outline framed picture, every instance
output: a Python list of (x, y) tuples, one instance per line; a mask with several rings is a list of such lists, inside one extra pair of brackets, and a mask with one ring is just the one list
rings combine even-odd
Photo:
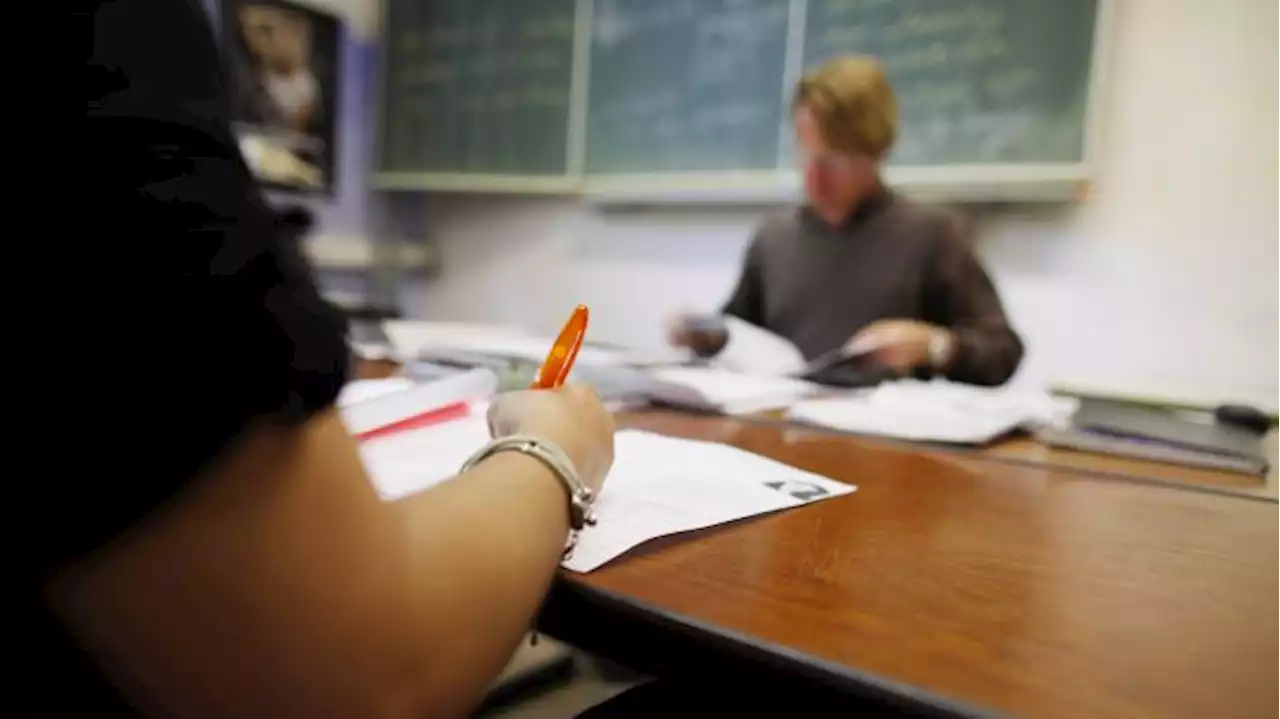
[(337, 151), (335, 144), (342, 23), (337, 17), (302, 4), (280, 0), (221, 0), (221, 39), (231, 78), (234, 120), (244, 158), (266, 188), (330, 195), (334, 192)]

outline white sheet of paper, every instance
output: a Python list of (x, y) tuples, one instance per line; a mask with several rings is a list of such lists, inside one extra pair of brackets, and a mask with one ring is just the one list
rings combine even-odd
[(386, 501), (394, 501), (430, 488), (455, 475), (464, 461), (490, 439), (483, 408), (473, 407), (469, 417), (429, 427), (402, 432), (361, 442), (359, 452), (379, 496)]
[(479, 368), (426, 382), (413, 383), (396, 391), (383, 391), (379, 388), (374, 395), (339, 404), (340, 414), (347, 429), (353, 434), (360, 434), (451, 406), (489, 400), (497, 391), (498, 377), (487, 369)]
[(349, 343), (353, 353), (359, 358), (372, 361), (402, 361), (403, 357), (398, 354), (393, 346), (388, 343), (358, 342), (353, 341)]
[[(668, 437), (629, 429), (616, 434), (615, 462), (597, 504), (598, 525), (584, 529), (575, 552), (562, 565), (573, 571), (588, 572), (649, 539), (701, 528), (849, 493), (856, 488), (729, 446)], [(430, 488), (454, 475), (463, 461), (489, 439), (482, 412), (477, 407), (470, 418), (361, 443), (360, 452), (380, 496), (389, 502)]]
[(730, 370), (744, 373), (782, 376), (801, 374), (807, 366), (803, 356), (793, 343), (777, 335), (730, 315), (725, 315), (724, 320), (728, 335), (728, 343), (715, 358), (714, 364)]
[[(398, 354), (408, 358), (420, 358), (424, 350), (434, 347), (442, 349), (515, 358), (540, 363), (545, 359), (555, 341), (555, 337), (539, 337), (516, 328), (458, 323), (427, 323), (395, 320), (383, 322), (383, 329)], [(669, 352), (642, 352), (591, 346), (582, 346), (576, 362), (584, 365), (611, 366), (664, 364), (682, 360), (684, 356)]]
[(348, 406), (360, 402), (411, 388), (415, 382), (407, 378), (399, 377), (380, 379), (355, 380), (346, 384), (339, 393), (336, 404), (340, 407)]
[(630, 430), (616, 434), (615, 463), (595, 508), (600, 521), (582, 532), (576, 549), (561, 566), (576, 572), (588, 572), (650, 539), (707, 527), (851, 493), (856, 488), (728, 445), (668, 437), (646, 432)]
[(796, 403), (788, 412), (792, 419), (845, 431), (917, 441), (933, 441), (977, 445), (985, 444), (1017, 428), (1058, 421), (1064, 412), (1068, 417), (1074, 410), (1072, 403), (1051, 396), (1044, 392), (969, 386), (939, 380), (931, 381), (904, 380), (881, 385), (871, 390), (860, 390), (833, 397), (808, 400)]
[(455, 322), (432, 322), (413, 320), (387, 320), (382, 323), (382, 329), (395, 351), (403, 358), (416, 358), (423, 348), (433, 345), (452, 347), (461, 342), (463, 349), (472, 344), (490, 341), (499, 343), (513, 339), (529, 338), (530, 334), (519, 326)]
[(789, 406), (800, 399), (817, 393), (822, 388), (815, 384), (794, 378), (734, 372), (725, 369), (694, 367), (663, 367), (649, 370), (649, 374), (660, 381), (685, 386), (695, 390), (726, 414), (747, 414), (764, 410)]

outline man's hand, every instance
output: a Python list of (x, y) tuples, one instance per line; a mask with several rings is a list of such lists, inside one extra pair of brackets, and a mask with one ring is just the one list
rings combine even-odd
[(688, 348), (699, 356), (706, 357), (716, 355), (728, 342), (728, 333), (721, 318), (712, 318), (684, 313), (680, 313), (666, 318), (666, 338), (669, 345), (677, 349)]
[(846, 348), (853, 354), (865, 354), (878, 364), (889, 367), (904, 374), (925, 366), (942, 369), (950, 363), (955, 351), (955, 343), (952, 333), (947, 329), (918, 321), (897, 319), (888, 319), (875, 322), (863, 328), (846, 344)]

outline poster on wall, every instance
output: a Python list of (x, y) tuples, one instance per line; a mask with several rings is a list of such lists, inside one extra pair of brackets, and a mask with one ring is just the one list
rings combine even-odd
[(244, 158), (263, 184), (269, 188), (330, 195), (334, 192), (336, 156), (335, 137), (341, 24), (337, 17), (297, 3), (280, 0), (221, 0), (221, 40), (231, 76), (234, 120)]

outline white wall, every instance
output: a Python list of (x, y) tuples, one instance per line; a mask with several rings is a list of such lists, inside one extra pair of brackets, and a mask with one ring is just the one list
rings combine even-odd
[[(985, 235), (980, 250), (1030, 348), (1019, 379), (1070, 383), (1111, 391), (1191, 398), (1241, 399), (1277, 406), (1278, 325), (1277, 128), (1277, 3), (1273, 0), (1119, 0), (1101, 140), (1103, 152), (1092, 199), (1081, 207), (1006, 213), (979, 221)], [(605, 214), (568, 199), (432, 196), (430, 236), (440, 243), (445, 269), (441, 277), (406, 294), (407, 310), (414, 316), (516, 322), (550, 333), (576, 301), (592, 305), (594, 338), (651, 347), (660, 341), (660, 318), (675, 305), (714, 308), (728, 293), (748, 234), (762, 210), (658, 211)]]

